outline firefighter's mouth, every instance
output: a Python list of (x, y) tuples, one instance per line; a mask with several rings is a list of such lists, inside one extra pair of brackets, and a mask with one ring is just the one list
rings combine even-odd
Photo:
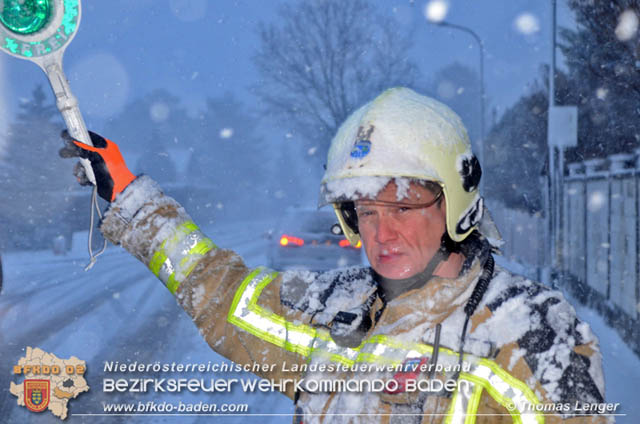
[(380, 263), (387, 263), (392, 262), (396, 260), (400, 257), (404, 255), (399, 248), (392, 248), (388, 249), (382, 249), (378, 255), (378, 259)]

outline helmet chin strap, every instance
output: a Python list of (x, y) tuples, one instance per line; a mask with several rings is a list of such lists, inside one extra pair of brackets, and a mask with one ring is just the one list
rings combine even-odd
[(451, 253), (459, 252), (458, 242), (457, 244), (449, 237), (447, 232), (445, 231), (441, 239), (441, 243), (439, 248), (427, 264), (424, 270), (410, 277), (403, 279), (393, 279), (382, 276), (373, 270), (376, 279), (382, 289), (385, 301), (389, 301), (407, 291), (420, 288), (426, 284), (431, 278), (435, 270), (439, 264), (446, 261), (449, 257)]

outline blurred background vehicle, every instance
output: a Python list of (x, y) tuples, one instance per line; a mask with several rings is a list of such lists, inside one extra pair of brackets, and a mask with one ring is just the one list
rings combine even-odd
[(320, 271), (363, 264), (360, 242), (357, 246), (351, 246), (343, 235), (337, 235), (332, 232), (332, 227), (338, 223), (333, 210), (318, 210), (289, 208), (277, 222), (276, 229), (272, 235), (268, 253), (269, 266), (275, 270), (298, 269), (308, 269), (314, 271)]

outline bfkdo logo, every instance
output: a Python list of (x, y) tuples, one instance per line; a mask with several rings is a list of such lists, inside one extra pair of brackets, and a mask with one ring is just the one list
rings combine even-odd
[(41, 412), (45, 410), (49, 404), (50, 394), (50, 381), (48, 380), (25, 379), (23, 383), (24, 399), (25, 404), (28, 409), (34, 412)]
[(61, 359), (51, 353), (46, 352), (38, 348), (27, 347), (25, 356), (19, 359), (13, 367), (13, 375), (19, 378), (24, 377), (23, 381), (16, 384), (13, 380), (10, 384), (10, 393), (17, 397), (17, 405), (26, 407), (30, 411), (39, 413), (48, 410), (54, 415), (63, 420), (68, 416), (68, 403), (84, 392), (88, 391), (89, 387), (84, 377), (86, 370), (86, 362), (72, 356), (67, 359)]

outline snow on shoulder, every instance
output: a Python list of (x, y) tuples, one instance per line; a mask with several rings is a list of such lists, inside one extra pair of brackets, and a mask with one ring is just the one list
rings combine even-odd
[[(568, 401), (603, 402), (604, 385), (597, 339), (586, 323), (580, 322), (573, 307), (567, 302), (561, 292), (557, 291), (496, 266), (496, 272), (483, 301), (479, 308), (486, 307), (492, 312), (491, 316), (477, 327), (473, 333), (474, 338), (489, 340), (499, 348), (515, 341), (519, 348), (514, 350), (509, 362), (513, 365), (523, 356), (534, 376), (554, 402)], [(586, 356), (577, 353), (581, 351), (589, 351), (592, 355)]]

